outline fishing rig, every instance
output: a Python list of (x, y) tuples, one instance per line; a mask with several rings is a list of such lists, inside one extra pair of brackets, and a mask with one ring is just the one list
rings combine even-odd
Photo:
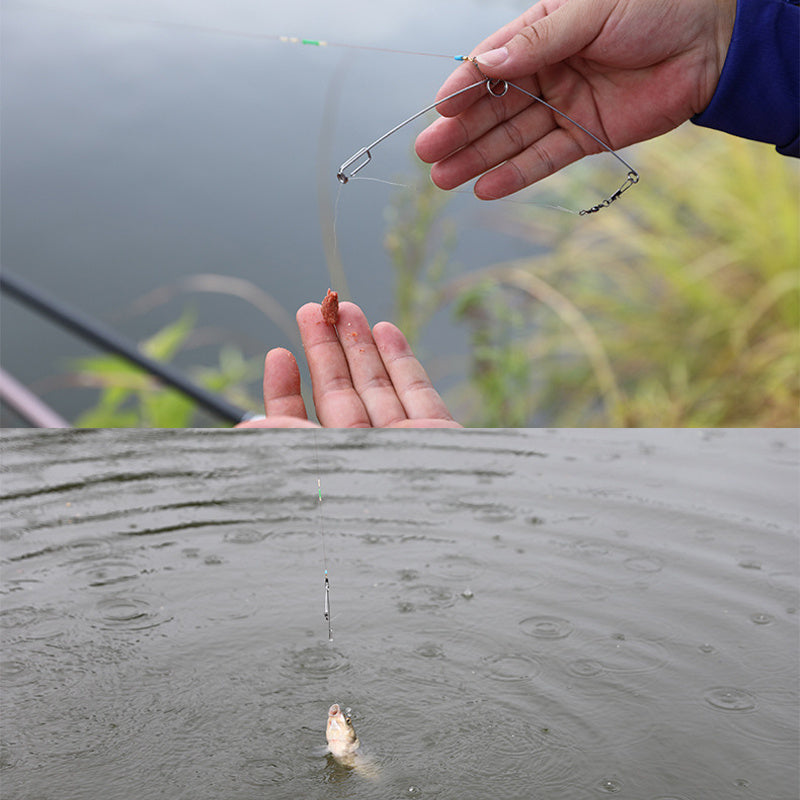
[(315, 454), (315, 458), (317, 469), (318, 526), (322, 542), (322, 546), (324, 577), (324, 591), (323, 614), (324, 619), (327, 624), (328, 636), (328, 641), (332, 643), (333, 639), (330, 599), (330, 586), (326, 548), (323, 509), (323, 499), (320, 476), (316, 434), (314, 438)]
[[(482, 86), (492, 97), (502, 98), (510, 88), (547, 107), (551, 112), (574, 125), (619, 162), (627, 171), (625, 179), (618, 189), (597, 204), (574, 213), (583, 216), (597, 212), (609, 206), (631, 187), (639, 182), (639, 173), (606, 142), (574, 119), (549, 103), (543, 98), (510, 81), (490, 79), (482, 73), (474, 56), (450, 55), (432, 52), (302, 37), (228, 29), (183, 22), (137, 19), (108, 13), (68, 12), (76, 16), (194, 32), (297, 45), (315, 48), (336, 48), (434, 58), (442, 58), (459, 62), (471, 62), (481, 77), (472, 84), (430, 104), (401, 122), (366, 146), (361, 148), (342, 164), (337, 172), (337, 178), (341, 184), (346, 184), (371, 162), (374, 148), (411, 122), (454, 97)], [(559, 206), (561, 210), (570, 211)]]
[(627, 170), (626, 179), (618, 189), (599, 203), (577, 212), (582, 216), (596, 212), (609, 206), (628, 189), (639, 181), (639, 174), (632, 166), (605, 142), (571, 117), (553, 106), (542, 98), (528, 91), (517, 84), (504, 80), (494, 80), (484, 75), (480, 70), (474, 57), (460, 55), (453, 58), (457, 61), (471, 62), (475, 67), (481, 76), (479, 80), (448, 95), (430, 104), (399, 123), (383, 134), (370, 144), (360, 149), (339, 167), (337, 178), (341, 184), (346, 184), (372, 160), (372, 150), (398, 131), (421, 116), (442, 104), (454, 98), (479, 87), (484, 87), (490, 96), (497, 98), (503, 97), (512, 88), (546, 107), (551, 111), (576, 126), (621, 163)]

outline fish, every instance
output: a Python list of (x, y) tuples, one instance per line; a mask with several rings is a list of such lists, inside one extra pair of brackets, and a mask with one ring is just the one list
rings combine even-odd
[(336, 761), (346, 767), (353, 768), (357, 766), (361, 759), (360, 742), (353, 726), (351, 717), (342, 710), (339, 704), (335, 703), (329, 707), (326, 731), (326, 737), (328, 745), (328, 751)]
[(383, 773), (379, 762), (372, 753), (366, 753), (362, 750), (360, 741), (355, 731), (350, 713), (350, 709), (341, 707), (339, 703), (334, 703), (328, 710), (326, 731), (327, 745), (323, 752), (329, 754), (337, 764), (371, 781), (382, 781)]

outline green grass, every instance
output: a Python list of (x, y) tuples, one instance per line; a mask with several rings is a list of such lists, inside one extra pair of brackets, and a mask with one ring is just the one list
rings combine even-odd
[[(144, 371), (117, 356), (109, 355), (77, 359), (72, 365), (82, 385), (99, 388), (99, 399), (95, 406), (83, 413), (74, 423), (76, 427), (93, 428), (142, 427), (153, 428), (182, 428), (191, 426), (196, 417), (197, 407), (195, 402), (179, 392), (164, 385)], [(263, 362), (259, 359), (248, 362), (237, 349), (227, 346), (220, 350), (218, 367), (193, 369), (191, 376), (196, 383), (244, 407), (259, 408), (260, 402), (244, 394), (243, 386), (259, 372)], [(187, 311), (175, 322), (168, 325), (141, 344), (141, 349), (145, 354), (162, 362), (169, 362), (187, 342), (195, 327), (194, 315)]]
[[(427, 275), (418, 255), (413, 270), (394, 258), (398, 298), (406, 298), (397, 318), (418, 317), (407, 328), (417, 333), (438, 307), (450, 306), (470, 337), (469, 377), (448, 399), (456, 416), (472, 425), (753, 426), (797, 425), (800, 421), (800, 248), (798, 234), (800, 183), (797, 161), (779, 156), (769, 147), (687, 125), (669, 135), (634, 148), (629, 157), (641, 174), (641, 182), (610, 208), (584, 218), (516, 205), (508, 218), (536, 252), (545, 247), (545, 255), (493, 264), (446, 281), (440, 266), (435, 274), (438, 300), (431, 301), (431, 286), (418, 288), (419, 275)], [(586, 185), (615, 186), (622, 176), (618, 168), (599, 171), (580, 164), (552, 180), (549, 188), (578, 207), (587, 204)], [(433, 235), (436, 227), (428, 213), (406, 214), (405, 227), (415, 227), (415, 253), (425, 251), (418, 239)], [(419, 299), (409, 312), (409, 293)]]

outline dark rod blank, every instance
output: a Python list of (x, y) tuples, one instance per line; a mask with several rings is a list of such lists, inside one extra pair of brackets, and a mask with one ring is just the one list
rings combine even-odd
[(106, 351), (112, 352), (126, 359), (192, 399), (201, 406), (225, 420), (235, 424), (251, 417), (251, 413), (244, 410), (192, 382), (177, 370), (142, 353), (135, 344), (125, 339), (109, 327), (89, 317), (73, 307), (46, 295), (26, 281), (4, 269), (0, 274), (0, 288), (18, 300)]

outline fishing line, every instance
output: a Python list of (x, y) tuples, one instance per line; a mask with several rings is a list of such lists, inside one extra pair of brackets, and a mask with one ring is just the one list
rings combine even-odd
[[(340, 262), (341, 262), (341, 256), (338, 244), (338, 223), (339, 207), (343, 186), (339, 184), (334, 204), (333, 221), (333, 250)], [(337, 331), (337, 337), (338, 335), (338, 329)]]
[(338, 48), (389, 53), (403, 55), (446, 59), (453, 60), (454, 56), (446, 54), (352, 43), (330, 41), (319, 39), (221, 28), (185, 22), (164, 20), (135, 18), (121, 14), (81, 11), (50, 6), (44, 3), (29, 2), (21, 5), (35, 10), (76, 17), (137, 25), (160, 27), (197, 33), (217, 35), (261, 41), (268, 41), (320, 48)]
[(323, 502), (319, 464), (316, 431), (314, 437), (315, 459), (317, 475), (318, 519), (318, 528), (321, 536), (324, 574), (324, 592), (323, 615), (324, 619), (327, 623), (328, 633), (328, 641), (333, 642), (331, 618), (330, 595), (330, 588), (324, 524), (324, 518), (322, 506)]
[[(554, 210), (576, 216), (582, 215), (587, 212), (577, 211), (555, 203), (539, 202), (528, 199), (519, 199), (511, 197), (492, 199), (491, 204), (510, 204)], [(373, 177), (357, 176), (349, 180), (355, 181), (376, 183), (395, 188), (403, 188), (418, 195), (423, 190), (410, 184)], [(475, 194), (473, 190), (456, 188), (448, 190), (438, 190), (448, 195), (462, 195), (474, 198)], [(341, 194), (341, 186), (337, 195), (335, 221), (338, 216), (339, 195)], [(334, 238), (336, 232), (334, 228)]]

